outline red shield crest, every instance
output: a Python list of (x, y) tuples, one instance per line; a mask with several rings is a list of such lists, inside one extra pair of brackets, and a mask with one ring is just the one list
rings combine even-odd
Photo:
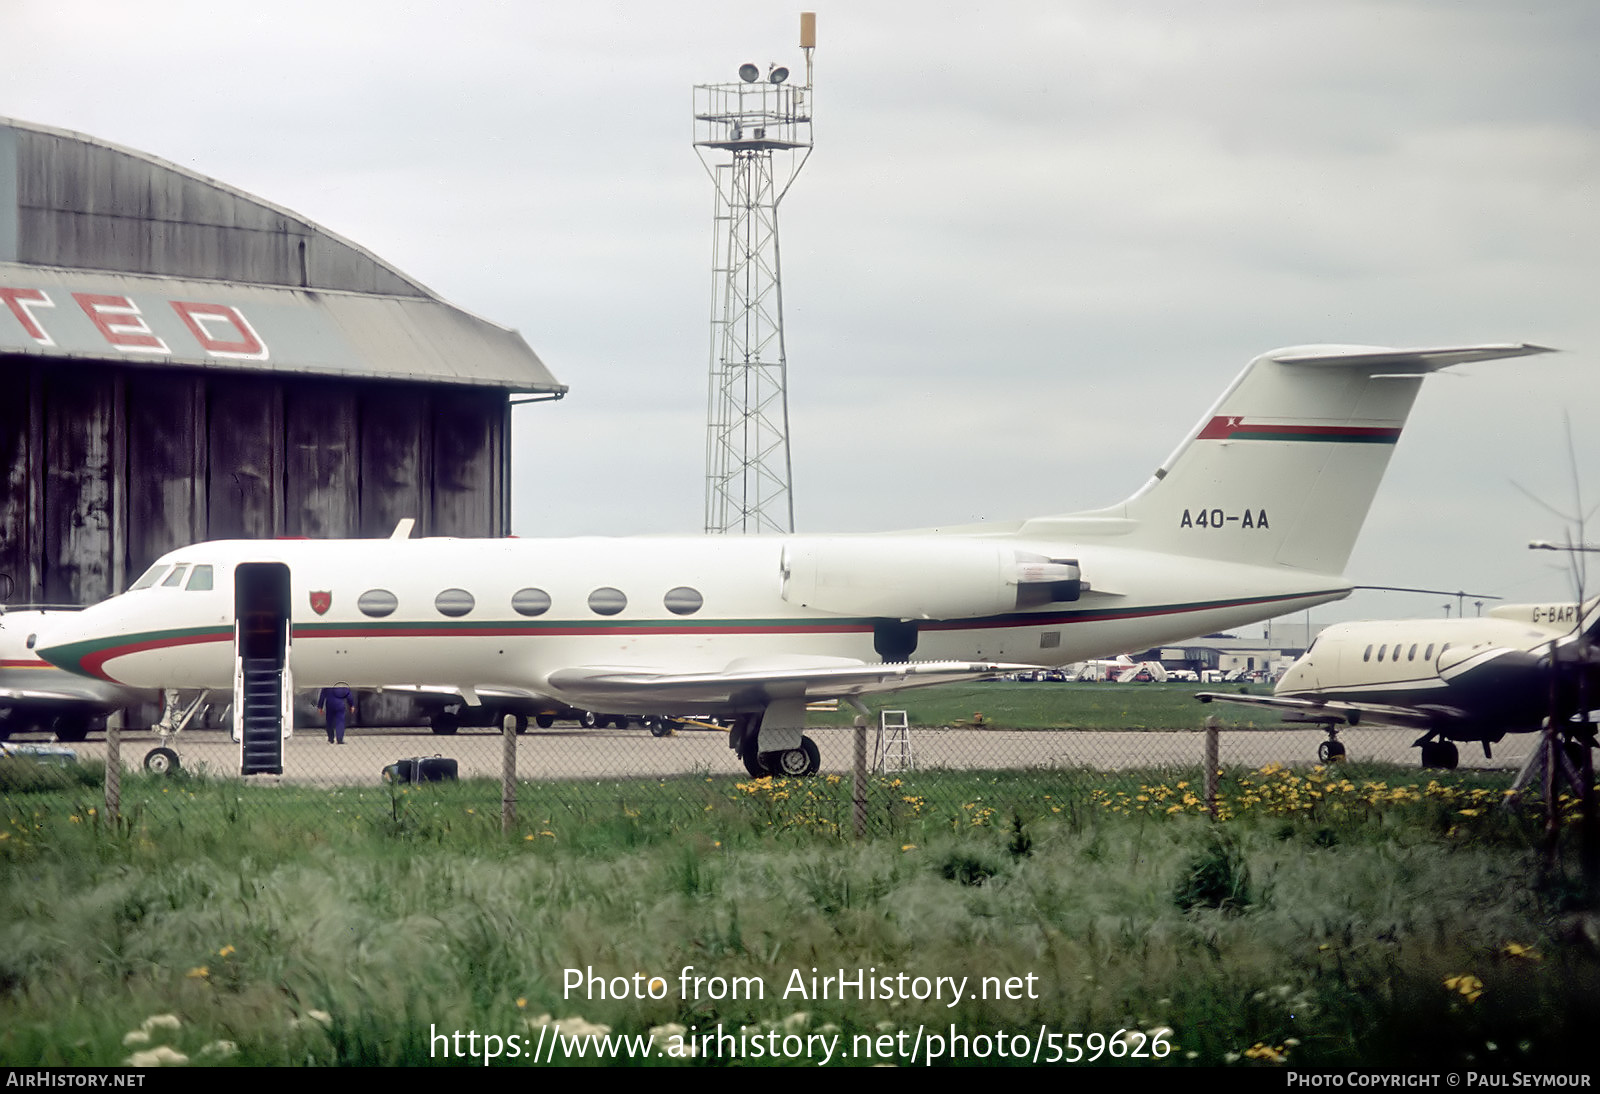
[(319, 615), (325, 614), (331, 606), (332, 591), (311, 591), (309, 595), (310, 605), (314, 612)]

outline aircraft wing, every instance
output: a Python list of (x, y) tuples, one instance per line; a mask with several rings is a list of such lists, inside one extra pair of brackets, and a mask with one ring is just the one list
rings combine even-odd
[(102, 700), (99, 696), (80, 691), (55, 690), (34, 688), (0, 687), (0, 703), (69, 703), (76, 704), (97, 703)]
[(386, 692), (401, 692), (422, 696), (430, 696), (445, 699), (458, 699), (472, 706), (481, 705), (484, 700), (510, 700), (520, 702), (548, 702), (558, 706), (558, 702), (540, 691), (501, 685), (490, 685), (467, 688), (458, 685), (438, 684), (404, 684), (400, 685), (387, 685), (379, 690)]
[(829, 657), (739, 659), (720, 671), (684, 673), (656, 671), (634, 667), (593, 667), (556, 670), (548, 679), (549, 688), (574, 704), (595, 709), (668, 711), (679, 706), (763, 704), (776, 699), (805, 699), (846, 698), (867, 693), (975, 679), (996, 674), (1037, 668), (1031, 665), (981, 662), (941, 661), (868, 664), (854, 659)]
[[(411, 684), (391, 685), (384, 686), (381, 690), (385, 692), (402, 692), (423, 695), (463, 698), (463, 688), (455, 685)], [(475, 695), (481, 698), (532, 700), (547, 698), (542, 693), (528, 689), (496, 685), (494, 686), (480, 686), (472, 689)]]
[(1263, 696), (1239, 694), (1200, 692), (1195, 697), (1202, 702), (1217, 701), (1274, 708), (1282, 712), (1287, 720), (1321, 720), (1329, 714), (1352, 725), (1364, 722), (1407, 728), (1432, 729), (1452, 715), (1465, 716), (1449, 708), (1437, 706), (1421, 707), (1404, 707), (1372, 703), (1306, 699), (1284, 696)]

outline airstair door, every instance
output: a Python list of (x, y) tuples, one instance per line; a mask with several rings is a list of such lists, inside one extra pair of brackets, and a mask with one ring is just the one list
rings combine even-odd
[(284, 740), (293, 733), (293, 689), (290, 662), (292, 631), (290, 615), (290, 571), (284, 563), (241, 563), (235, 570), (235, 673), (233, 711), (233, 739), (240, 744), (240, 774), (283, 774)]

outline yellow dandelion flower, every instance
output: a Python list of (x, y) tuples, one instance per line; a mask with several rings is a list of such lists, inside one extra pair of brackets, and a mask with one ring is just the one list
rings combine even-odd
[(197, 979), (205, 979), (209, 977), (209, 970), (207, 966), (199, 966), (190, 969), (186, 974), (186, 978)]

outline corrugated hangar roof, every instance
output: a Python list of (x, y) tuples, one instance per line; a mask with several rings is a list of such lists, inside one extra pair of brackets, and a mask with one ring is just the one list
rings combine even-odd
[(84, 135), (0, 117), (0, 353), (200, 367), (447, 382), (559, 395), (565, 391), (519, 334), (462, 311), (363, 248), (283, 208), (161, 159)]

